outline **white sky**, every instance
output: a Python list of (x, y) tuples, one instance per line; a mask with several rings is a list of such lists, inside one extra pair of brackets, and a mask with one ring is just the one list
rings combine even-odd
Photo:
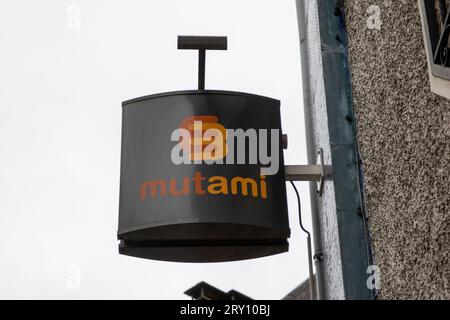
[[(287, 185), (291, 228), (290, 251), (282, 255), (238, 262), (203, 264), (173, 263), (139, 259), (118, 254), (116, 233), (118, 217), (121, 123), (121, 102), (127, 99), (160, 92), (195, 89), (197, 85), (197, 52), (176, 49), (176, 35), (228, 35), (228, 51), (207, 52), (206, 73), (206, 89), (242, 91), (281, 99), (283, 128), (289, 136), (289, 150), (285, 151), (286, 164), (306, 164), (298, 31), (295, 1), (230, 0), (128, 1), (95, 0), (83, 1), (39, 0), (0, 0), (0, 235), (0, 298), (113, 299), (188, 299), (183, 292), (200, 281), (205, 281), (225, 291), (235, 289), (256, 299), (281, 299), (308, 276), (306, 238), (299, 230), (295, 194)], [(306, 183), (300, 183), (305, 224), (310, 228), (309, 198)], [(81, 10), (79, 29), (76, 20), (76, 7)]]

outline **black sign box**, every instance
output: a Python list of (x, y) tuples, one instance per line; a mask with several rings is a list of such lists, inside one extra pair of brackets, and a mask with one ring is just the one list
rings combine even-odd
[[(217, 262), (247, 259), (277, 254), (288, 250), (289, 231), (281, 137), (280, 102), (274, 99), (250, 94), (224, 91), (184, 91), (152, 95), (123, 102), (121, 170), (119, 219), (118, 237), (120, 241), (119, 250), (121, 254), (150, 259), (185, 262)], [(225, 164), (189, 163), (175, 164), (171, 156), (174, 148), (179, 142), (171, 139), (174, 130), (181, 128), (193, 129), (195, 119), (201, 119), (204, 128), (253, 129), (257, 132), (264, 128), (269, 132), (267, 149), (270, 153), (270, 131), (278, 132), (278, 173), (271, 175), (261, 175), (261, 167), (268, 166), (261, 164), (259, 156), (256, 163), (249, 163), (250, 155), (249, 139), (245, 143), (246, 164), (226, 164), (226, 158), (221, 159)], [(197, 149), (186, 147), (195, 161), (194, 151), (203, 150), (204, 146)], [(229, 152), (237, 152), (237, 142), (233, 148), (226, 144)]]

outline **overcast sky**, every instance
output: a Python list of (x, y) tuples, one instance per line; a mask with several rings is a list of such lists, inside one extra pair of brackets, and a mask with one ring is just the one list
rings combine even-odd
[[(40, 0), (1, 0), (0, 8), (0, 298), (113, 299), (117, 298), (160, 299), (188, 299), (183, 292), (200, 281), (205, 281), (225, 291), (235, 289), (255, 299), (281, 299), (308, 276), (306, 237), (299, 231), (296, 199), (291, 187), (287, 186), (292, 235), (289, 252), (275, 256), (238, 262), (195, 264), (152, 261), (119, 255), (117, 237), (121, 128), (121, 101), (154, 93), (197, 88), (197, 52), (176, 49), (177, 35), (228, 35), (228, 51), (207, 52), (206, 73), (206, 88), (247, 92), (271, 97), (281, 100), (283, 131), (289, 135), (289, 148), (285, 153), (286, 164), (306, 164), (298, 31), (295, 1), (230, 0), (128, 1), (95, 0), (83, 1)], [(309, 196), (306, 183), (299, 183), (306, 225), (310, 228)]]

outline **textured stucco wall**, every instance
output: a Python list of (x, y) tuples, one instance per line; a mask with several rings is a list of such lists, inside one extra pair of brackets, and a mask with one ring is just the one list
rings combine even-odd
[[(388, 299), (443, 298), (450, 300), (450, 101), (430, 92), (418, 5), (416, 0), (393, 1), (385, 0), (345, 0), (346, 21), (348, 34), (354, 108), (356, 115), (359, 146), (363, 162), (370, 232), (373, 242), (375, 261), (381, 269), (381, 285), (380, 298)], [(368, 9), (372, 4), (380, 7), (381, 30), (368, 28)]]

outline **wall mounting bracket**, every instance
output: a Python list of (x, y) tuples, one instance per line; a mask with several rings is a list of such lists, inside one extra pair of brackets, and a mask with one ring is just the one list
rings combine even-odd
[(321, 147), (318, 151), (317, 164), (315, 165), (285, 165), (285, 177), (286, 181), (316, 181), (318, 185), (317, 191), (320, 197), (323, 193), (324, 183), (325, 179), (332, 175), (332, 171), (331, 166), (324, 165), (323, 150)]

